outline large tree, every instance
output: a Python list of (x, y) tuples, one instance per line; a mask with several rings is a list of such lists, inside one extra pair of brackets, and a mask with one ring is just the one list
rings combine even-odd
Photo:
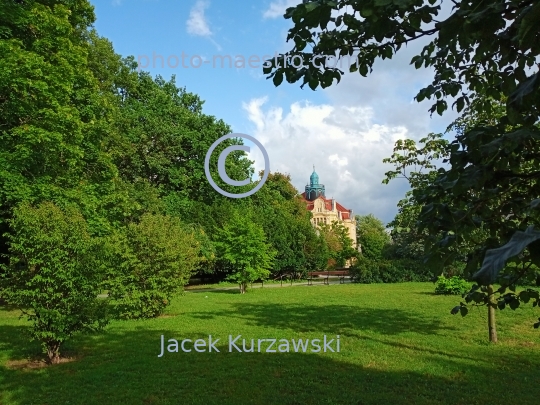
[[(301, 79), (313, 89), (332, 85), (343, 73), (338, 68), (321, 64), (321, 57), (351, 55), (356, 59), (350, 70), (367, 77), (377, 58), (390, 58), (406, 44), (424, 37), (432, 39), (411, 62), (417, 68), (430, 67), (436, 72), (432, 83), (418, 92), (415, 100), (434, 99), (430, 112), (442, 115), (447, 108), (449, 100), (454, 99), (453, 107), (460, 113), (468, 105), (471, 113), (489, 114), (498, 102), (504, 102), (503, 113), (500, 119), (475, 125), (456, 137), (450, 147), (449, 168), (440, 170), (430, 186), (417, 193), (415, 197), (423, 207), (419, 219), (422, 229), (441, 238), (427, 250), (432, 265), (442, 264), (457, 253), (451, 247), (469, 243), (476, 230), (481, 226), (494, 237), (479, 241), (474, 253), (469, 258), (469, 269), (474, 271), (473, 279), (479, 283), (466, 299), (487, 305), (491, 319), (496, 303), (493, 285), (497, 280), (503, 283), (501, 300), (514, 308), (522, 301), (539, 305), (539, 296), (529, 291), (520, 294), (506, 293), (506, 286), (513, 287), (520, 277), (531, 276), (526, 260), (539, 264), (540, 222), (539, 214), (540, 176), (540, 129), (536, 126), (540, 112), (540, 77), (537, 61), (540, 50), (540, 2), (533, 0), (454, 0), (450, 15), (441, 21), (438, 17), (442, 4), (436, 0), (318, 0), (305, 2), (287, 10), (284, 17), (292, 19), (294, 26), (289, 31), (288, 39), (295, 41), (291, 51), (271, 61), (265, 71), (277, 86), (286, 78), (291, 84)], [(525, 266), (521, 272), (512, 270), (502, 278), (500, 272), (510, 258)], [(489, 340), (496, 341), (496, 333), (490, 323)], [(519, 255), (529, 245), (529, 254)], [(453, 200), (451, 207), (447, 202), (449, 194)], [(466, 314), (466, 308), (462, 306), (461, 313)]]
[[(202, 112), (203, 101), (196, 95), (178, 87), (173, 76), (169, 82), (159, 76), (154, 79), (146, 72), (140, 72), (134, 85), (126, 90), (126, 94), (121, 104), (121, 112), (118, 122), (118, 129), (123, 135), (123, 147), (117, 155), (116, 162), (123, 178), (132, 183), (146, 182), (158, 189), (167, 205), (167, 211), (187, 217), (194, 204), (204, 203), (208, 204), (223, 200), (222, 196), (213, 189), (207, 180), (204, 169), (204, 163), (207, 151), (217, 139), (232, 132), (230, 127), (222, 121)], [(226, 160), (226, 171), (233, 180), (242, 180), (251, 176), (253, 172), (250, 161), (245, 158), (245, 153), (241, 151), (232, 151)], [(213, 178), (222, 189), (231, 191), (228, 185), (222, 181), (217, 173), (217, 162), (219, 155), (225, 148), (234, 144), (240, 144), (242, 140), (229, 140), (220, 143), (212, 155), (210, 167)]]
[(87, 31), (94, 20), (93, 8), (87, 0), (45, 1), (21, 1), (7, 0), (2, 2), (0, 16), (0, 131), (0, 227), (10, 217), (12, 209), (23, 200), (35, 202), (51, 200), (63, 206), (76, 205), (88, 220), (92, 232), (106, 232), (109, 208), (117, 203), (115, 187), (117, 173), (107, 148), (111, 134), (111, 123), (114, 117), (114, 109), (108, 96), (101, 91), (100, 84), (89, 65), (90, 45)]
[(318, 237), (310, 220), (310, 214), (306, 207), (305, 202), (291, 182), (290, 176), (278, 172), (270, 173), (264, 186), (251, 197), (256, 219), (263, 229), (268, 241), (277, 252), (272, 270), (275, 275), (287, 273), (299, 276), (309, 270), (314, 258), (315, 251), (308, 249), (311, 245), (316, 244)]

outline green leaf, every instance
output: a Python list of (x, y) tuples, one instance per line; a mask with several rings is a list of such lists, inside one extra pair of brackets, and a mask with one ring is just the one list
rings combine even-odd
[(363, 18), (367, 18), (371, 16), (373, 14), (373, 10), (371, 7), (367, 6), (360, 10), (360, 14)]
[(461, 96), (456, 100), (455, 104), (457, 108), (457, 111), (458, 113), (462, 111), (464, 107), (465, 103), (465, 100), (463, 96)]
[(442, 100), (438, 100), (436, 104), (436, 110), (438, 114), (442, 116), (443, 112), (447, 109), (447, 105), (446, 101)]
[(534, 6), (530, 7), (523, 17), (519, 26), (518, 36), (520, 47), (525, 47), (534, 42), (535, 38), (537, 34), (538, 22), (540, 19), (540, 3), (536, 3)]
[(361, 64), (359, 68), (359, 72), (362, 76), (366, 77), (368, 73), (368, 66), (365, 64)]
[(419, 14), (415, 13), (409, 15), (409, 21), (413, 28), (414, 27), (415, 29), (419, 29), (421, 24), (421, 17)]
[(530, 299), (530, 295), (529, 295), (528, 291), (521, 291), (519, 295), (519, 298), (522, 302), (527, 303), (528, 303)]
[(325, 7), (321, 9), (320, 16), (320, 25), (323, 30), (327, 28), (328, 22), (330, 21), (332, 9), (329, 7)]
[(393, 50), (391, 46), (388, 46), (384, 48), (383, 53), (383, 57), (388, 58), (386, 59), (391, 59), (393, 55)]
[(273, 82), (276, 87), (280, 85), (283, 81), (283, 74), (281, 71), (277, 71), (273, 78)]
[(520, 304), (519, 300), (514, 298), (509, 303), (509, 305), (512, 310), (516, 310), (520, 305)]
[(308, 3), (305, 3), (305, 8), (308, 13), (313, 11), (314, 10), (318, 7), (319, 7), (319, 3), (315, 1), (312, 1)]
[(486, 253), (481, 269), (473, 275), (472, 279), (483, 285), (487, 285), (495, 283), (499, 273), (504, 267), (508, 259), (519, 254), (531, 243), (540, 239), (540, 231), (536, 231), (532, 225), (525, 232), (521, 231), (515, 232), (510, 241), (502, 247), (488, 250)]
[(540, 73), (535, 73), (530, 77), (519, 85), (515, 90), (508, 98), (508, 106), (513, 108), (519, 111), (525, 102), (529, 95), (533, 95), (537, 93), (540, 88)]
[(540, 240), (539, 240), (532, 242), (528, 247), (529, 255), (533, 264), (540, 267)]

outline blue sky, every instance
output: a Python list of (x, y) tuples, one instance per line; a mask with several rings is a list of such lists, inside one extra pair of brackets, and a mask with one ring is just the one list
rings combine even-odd
[[(433, 73), (427, 69), (416, 70), (409, 64), (411, 57), (420, 51), (423, 44), (414, 44), (404, 49), (390, 61), (380, 61), (375, 64), (373, 73), (365, 79), (356, 73), (347, 74), (339, 84), (324, 90), (300, 89), (299, 85), (285, 83), (277, 88), (262, 73), (262, 60), (257, 63), (257, 58), (289, 50), (291, 45), (286, 42), (287, 31), (292, 23), (282, 17), (285, 8), (301, 1), (297, 0), (91, 0), (97, 16), (95, 26), (99, 34), (111, 40), (117, 53), (124, 56), (133, 55), (145, 70), (168, 79), (174, 74), (178, 86), (197, 94), (205, 101), (204, 112), (222, 119), (236, 131), (254, 136), (262, 142), (269, 154), (271, 170), (291, 174), (294, 185), (302, 192), (314, 165), (326, 189), (328, 197), (334, 197), (342, 204), (360, 214), (372, 213), (386, 222), (390, 222), (397, 211), (396, 204), (407, 189), (406, 180), (396, 180), (387, 185), (381, 184), (385, 172), (393, 168), (382, 163), (382, 159), (391, 156), (395, 140), (405, 137), (419, 139), (431, 132), (442, 132), (456, 115), (452, 113), (430, 119), (428, 111), (430, 102), (418, 104), (412, 100), (419, 89), (432, 81)], [(229, 55), (233, 61), (245, 59), (245, 67), (222, 67), (218, 59), (213, 60), (219, 55)], [(256, 169), (261, 169), (264, 163), (256, 148), (252, 148)], [(186, 67), (182, 67), (182, 54)]]
[[(205, 112), (222, 118), (238, 132), (246, 132), (253, 128), (245, 118), (241, 102), (256, 97), (268, 96), (271, 102), (286, 106), (297, 100), (307, 99), (319, 103), (326, 99), (323, 93), (300, 89), (299, 86), (286, 85), (276, 88), (262, 75), (262, 62), (257, 63), (255, 58), (285, 51), (288, 47), (284, 40), (289, 24), (285, 19), (264, 17), (264, 11), (270, 7), (270, 1), (241, 1), (215, 0), (211, 1), (143, 0), (92, 0), (97, 17), (96, 27), (99, 33), (112, 41), (117, 52), (123, 56), (132, 55), (154, 75), (159, 74), (168, 79), (175, 73), (178, 84), (199, 95), (205, 100)], [(216, 67), (212, 67), (212, 62), (217, 55), (230, 55), (233, 62), (238, 54), (246, 59), (246, 68), (229, 67), (229, 62), (222, 69), (220, 59), (216, 58)], [(209, 61), (199, 68), (194, 68), (199, 62), (199, 57)], [(181, 66), (182, 51), (186, 56), (184, 60), (187, 69)], [(249, 68), (248, 57), (253, 57), (251, 65), (258, 68)], [(175, 55), (179, 60), (179, 67), (173, 68), (177, 62)], [(163, 55), (163, 61), (157, 55)]]

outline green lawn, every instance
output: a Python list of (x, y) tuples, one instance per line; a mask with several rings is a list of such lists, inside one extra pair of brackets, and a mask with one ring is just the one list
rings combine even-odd
[[(28, 343), (23, 336), (26, 322), (18, 319), (19, 312), (0, 308), (0, 404), (176, 404), (468, 404), (536, 404), (540, 402), (540, 331), (532, 328), (533, 321), (540, 316), (540, 310), (530, 307), (498, 312), (499, 345), (488, 344), (484, 309), (474, 310), (465, 318), (449, 315), (450, 308), (459, 303), (459, 297), (435, 296), (431, 283), (405, 283), (407, 284), (306, 286), (255, 289), (242, 296), (235, 291), (189, 292), (175, 300), (163, 317), (145, 321), (114, 322), (101, 335), (77, 336), (65, 346), (63, 354), (73, 356), (76, 360), (51, 367), (39, 368), (21, 367), (25, 360), (39, 352), (37, 343)], [(250, 338), (307, 339), (340, 336), (340, 353), (229, 353), (227, 340), (229, 334)], [(167, 339), (220, 338), (219, 353), (167, 353), (159, 359), (161, 334)]]

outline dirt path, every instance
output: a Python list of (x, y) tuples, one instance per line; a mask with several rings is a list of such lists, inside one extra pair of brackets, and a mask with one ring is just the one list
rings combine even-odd
[[(284, 282), (283, 285), (279, 284), (266, 284), (262, 285), (259, 283), (253, 284), (252, 288), (266, 288), (283, 287), (304, 286), (308, 286), (308, 282), (296, 283), (291, 284), (290, 282)], [(232, 286), (230, 287), (225, 287), (207, 288), (201, 289), (185, 287), (185, 292), (209, 292), (213, 291), (234, 290), (238, 290), (239, 286)], [(313, 282), (312, 285), (315, 286), (321, 285), (325, 285), (322, 279)], [(329, 284), (333, 285), (338, 284), (342, 284), (337, 280), (329, 280)], [(350, 281), (349, 281), (344, 282), (349, 285)]]

